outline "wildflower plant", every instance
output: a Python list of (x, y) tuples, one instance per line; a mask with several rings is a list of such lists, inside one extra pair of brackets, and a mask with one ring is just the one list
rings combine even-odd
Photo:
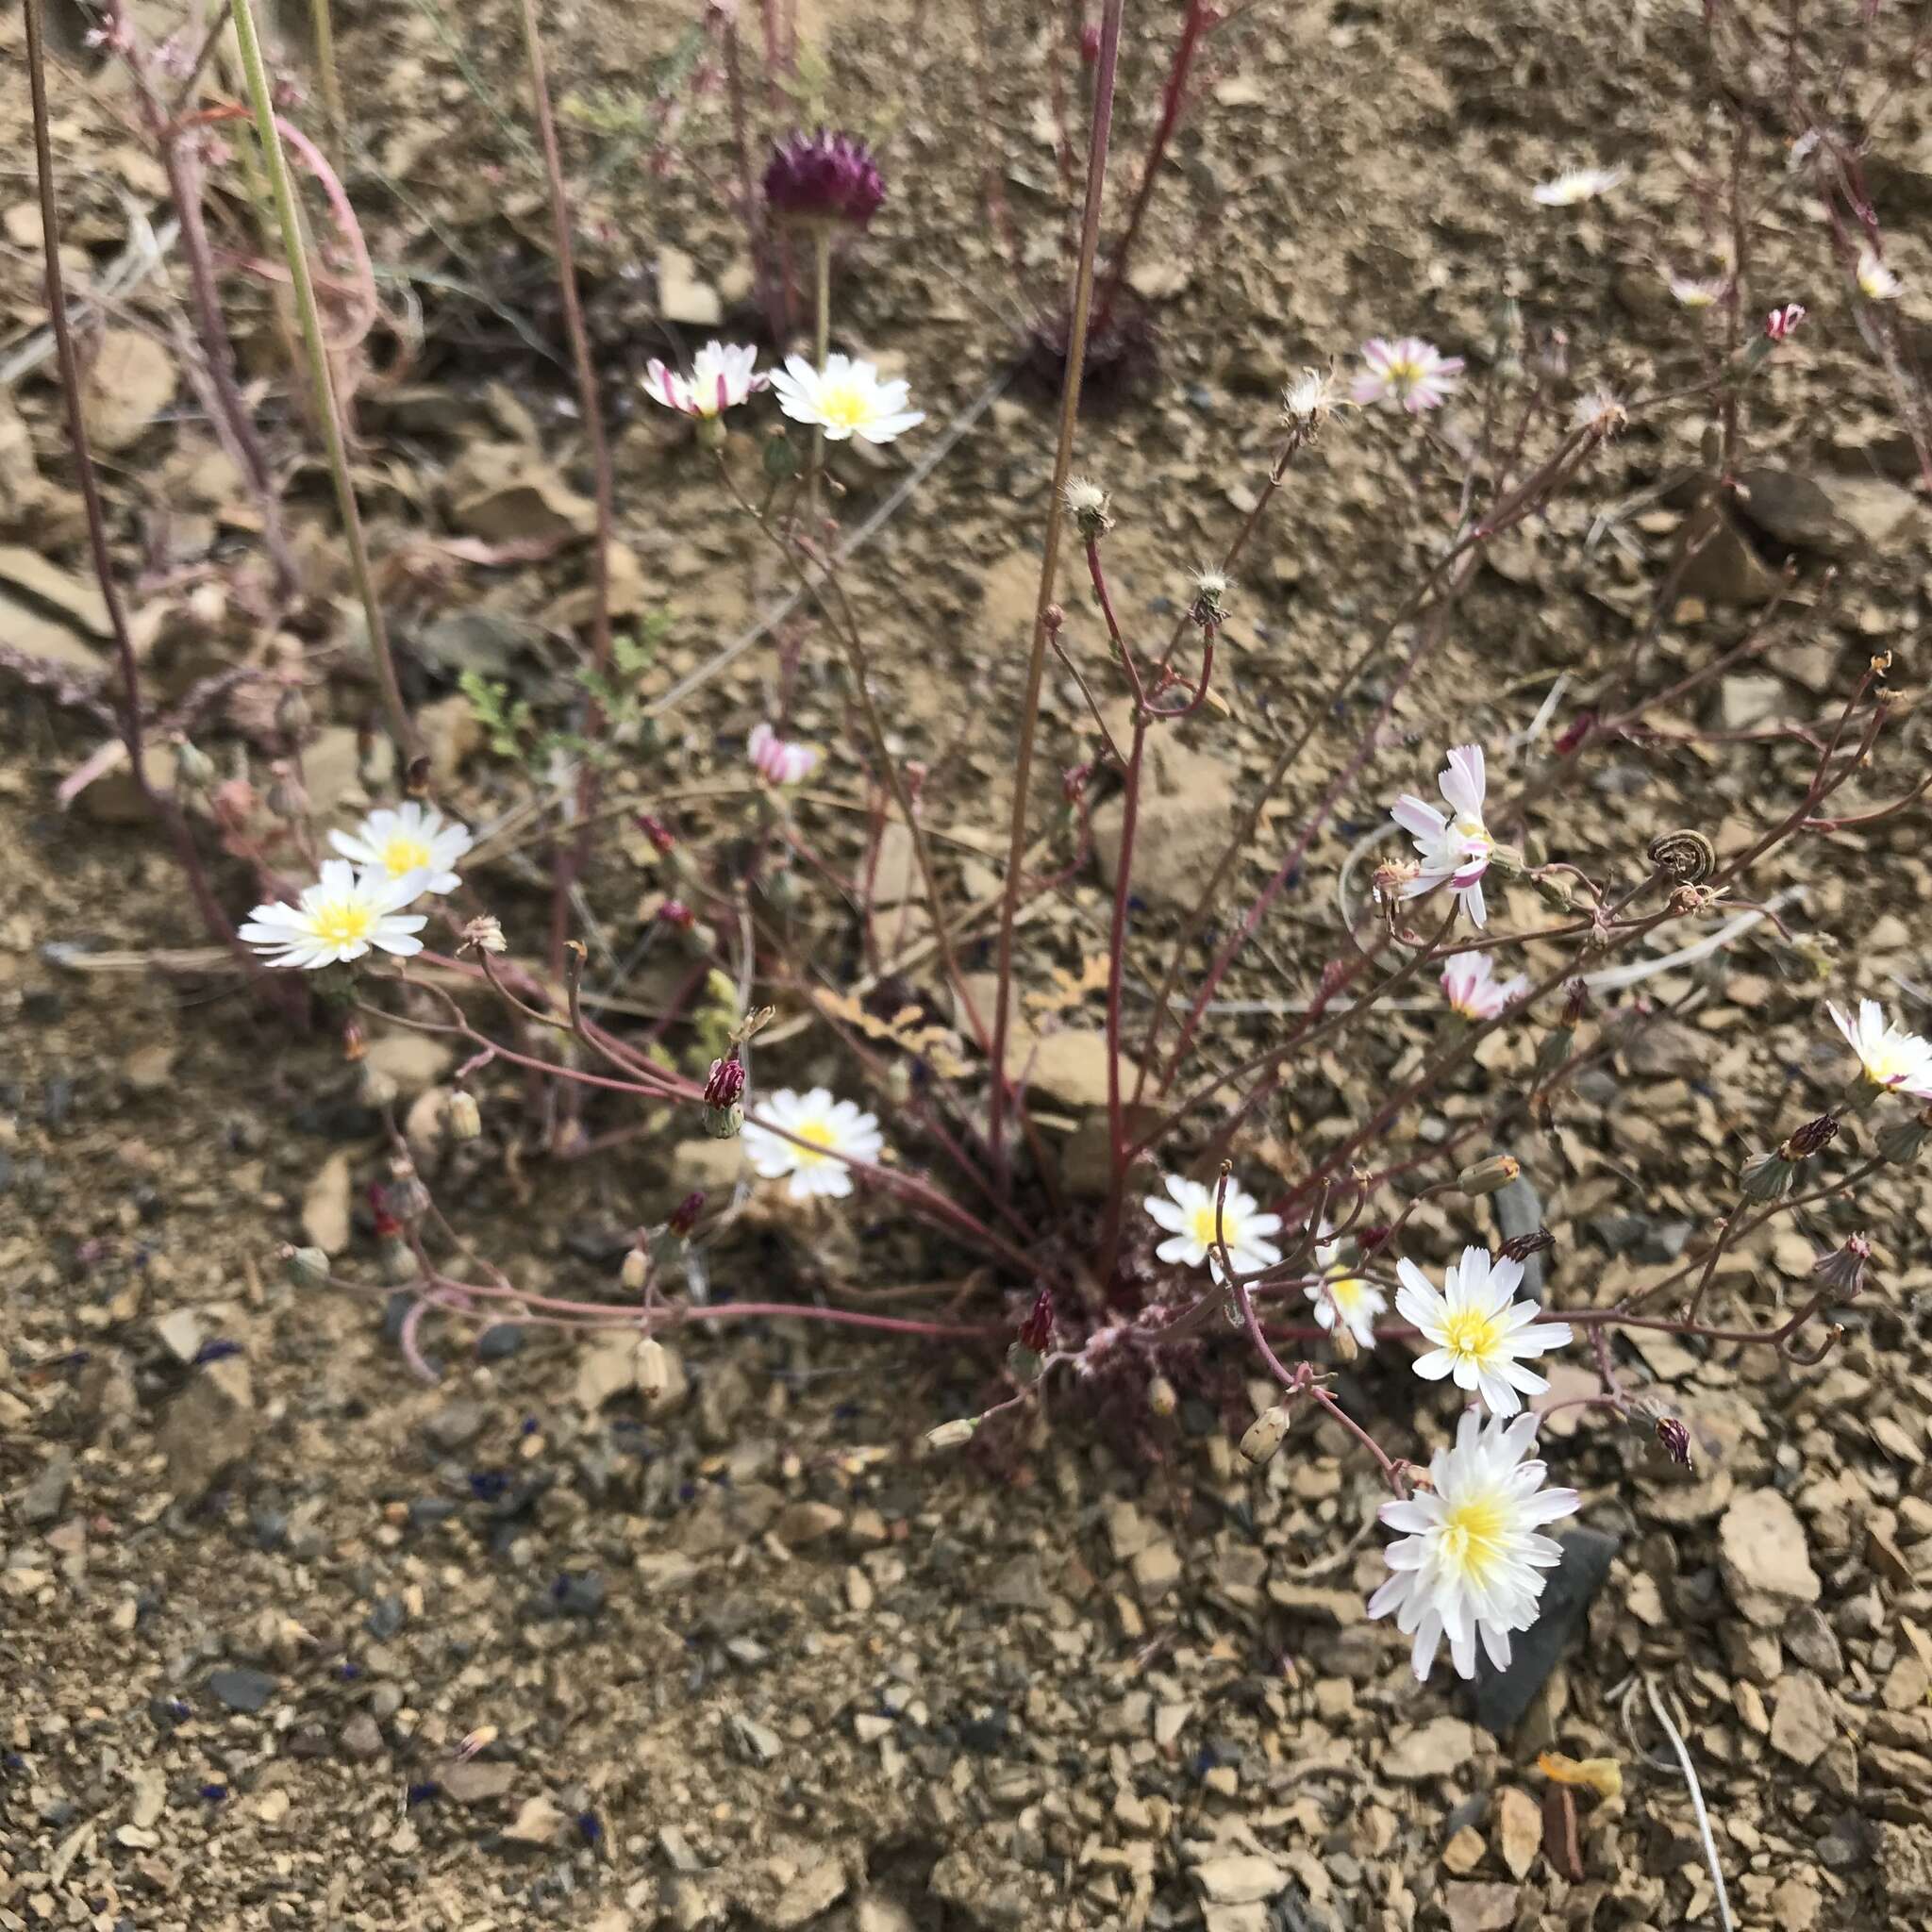
[[(1446, 1641), (1457, 1673), (1507, 1660), (1558, 1552), (1544, 1530), (1579, 1507), (1532, 1453), (1551, 1358), (1590, 1343), (1603, 1410), (1653, 1430), (1607, 1344), (1629, 1326), (1822, 1359), (1840, 1335), (1829, 1315), (1869, 1286), (1866, 1235), (1824, 1257), (1789, 1313), (1707, 1320), (1723, 1256), (1757, 1227), (1920, 1155), (1932, 1130), (1932, 1048), (1870, 1002), (1833, 1016), (1859, 1069), (1809, 1121), (1765, 1124), (1755, 1153), (1716, 1177), (1715, 1232), (1672, 1270), (1607, 1306), (1563, 1307), (1531, 1290), (1544, 1232), (1481, 1245), (1477, 1205), (1522, 1176), (1507, 1143), (1657, 1016), (1630, 989), (1658, 967), (1652, 941), (1706, 958), (1740, 913), (1783, 923), (1749, 896), (1752, 872), (1783, 849), (1912, 812), (1928, 786), (1852, 805), (1896, 709), (1880, 656), (1785, 741), (1806, 766), (1768, 819), (1723, 852), (1696, 826), (1580, 841), (1568, 793), (1600, 750), (1644, 742), (1657, 717), (1789, 635), (1785, 611), (1669, 684), (1645, 688), (1636, 656), (1557, 737), (1484, 731), (1502, 696), (1399, 744), (1394, 724), (1491, 547), (1582, 487), (1608, 437), (1647, 411), (1703, 412), (1733, 470), (1741, 396), (1806, 321), (1803, 305), (1725, 281), (1725, 346), (1698, 345), (1699, 371), (1626, 396), (1507, 341), (1486, 359), (1410, 336), (1369, 338), (1348, 387), (1403, 449), (1435, 519), (1427, 560), (1368, 649), (1323, 676), (1172, 930), (1155, 928), (1136, 890), (1155, 748), (1213, 732), (1243, 610), (1241, 566), (1311, 447), (1340, 432), (1337, 379), (1310, 369), (1286, 390), (1236, 525), (1150, 627), (1118, 597), (1108, 552), (1122, 516), (1103, 480), (1073, 475), (1087, 323), (1115, 291), (1149, 175), (1103, 281), (1100, 239), (1122, 8), (1107, 0), (1093, 53), (1087, 174), (1058, 439), (996, 890), (972, 900), (933, 836), (936, 773), (907, 758), (878, 699), (880, 654), (841, 578), (835, 446), (918, 438), (911, 384), (833, 348), (832, 239), (863, 231), (891, 186), (864, 142), (824, 132), (782, 142), (761, 178), (768, 214), (812, 251), (812, 342), (759, 386), (750, 350), (709, 343), (686, 375), (654, 364), (645, 387), (662, 406), (714, 425), (686, 452), (794, 584), (806, 619), (782, 671), (817, 653), (849, 702), (850, 741), (821, 750), (759, 721), (719, 788), (738, 802), (724, 837), (681, 837), (636, 692), (652, 643), (613, 630), (608, 573), (613, 478), (568, 254), (570, 226), (529, 5), (525, 6), (574, 358), (599, 496), (590, 645), (572, 674), (581, 727), (552, 734), (485, 680), (472, 693), (498, 753), (561, 770), (538, 791), (551, 855), (548, 921), (478, 905), (484, 841), (430, 799), (431, 766), (398, 716), (404, 795), (324, 838), (300, 787), (301, 704), (276, 708), (287, 754), (265, 800), (223, 800), (224, 847), (261, 878), (262, 902), (234, 928), (174, 802), (153, 799), (213, 927), (273, 994), (312, 992), (355, 1062), (376, 1021), (458, 1046), (446, 1136), (486, 1159), (491, 1079), (536, 1099), (542, 1151), (567, 1161), (680, 1122), (743, 1154), (727, 1209), (698, 1190), (625, 1249), (615, 1300), (522, 1288), (449, 1226), (392, 1093), (364, 1087), (388, 1127), (375, 1268), (293, 1250), (291, 1279), (404, 1294), (403, 1355), (425, 1374), (424, 1323), (516, 1319), (634, 1336), (641, 1388), (668, 1387), (662, 1337), (675, 1327), (771, 1315), (981, 1350), (986, 1405), (928, 1435), (933, 1448), (987, 1441), (990, 1423), (1073, 1390), (1130, 1390), (1158, 1420), (1203, 1356), (1266, 1376), (1275, 1397), (1232, 1433), (1258, 1470), (1317, 1419), (1338, 1427), (1388, 1488), (1389, 1576), (1369, 1606), (1409, 1638), (1418, 1676)], [(903, 1218), (931, 1237), (950, 1274), (941, 1309), (704, 1299), (698, 1258), (754, 1191), (775, 1216)], [(586, 888), (615, 822), (642, 839), (651, 893), (638, 945), (675, 954), (665, 997), (638, 1029), (597, 991)], [(1304, 978), (1252, 1054), (1216, 1034), (1228, 980), (1291, 885), (1319, 873), (1339, 908), (1291, 967)], [(1059, 989), (1027, 986), (1014, 938), (1027, 908), (1069, 889), (1093, 852), (1093, 792), (1116, 807), (1104, 947)], [(1425, 1040), (1291, 1141), (1289, 1094), (1324, 1064), (1388, 1046), (1398, 998), (1429, 992)], [(1036, 1066), (1060, 1015), (1093, 1001), (1104, 1089), (1066, 1146)], [(1049, 656), (1080, 699), (1079, 744), (1041, 845), (1038, 802)], [(1536, 1039), (1532, 1065), (1507, 1091), (1421, 1124), (1502, 1027)], [(824, 770), (864, 793), (862, 862), (818, 848), (801, 781)], [(1409, 846), (1357, 891), (1323, 842), (1349, 817)], [(138, 655), (118, 615), (125, 751), (144, 774)], [(1371, 1426), (1332, 1383), (1333, 1360), (1393, 1395), (1400, 1421)], [(44, 222), (68, 396), (78, 391), (50, 196)], [(1617, 185), (1600, 171), (1546, 184), (1537, 200), (1569, 206)], [(843, 988), (817, 935), (841, 922), (863, 972)], [(644, 778), (644, 796), (609, 805), (602, 786), (622, 760)], [(111, 562), (95, 504), (90, 534), (113, 612)], [(890, 920), (879, 882), (889, 846), (903, 863)], [(1437, 1274), (1427, 1246), (1449, 1230), (1461, 1253)], [(372, 609), (379, 686), (399, 693)], [(75, 407), (74, 444), (92, 490), (85, 423)], [(1186, 89), (1164, 102), (1164, 143)]]

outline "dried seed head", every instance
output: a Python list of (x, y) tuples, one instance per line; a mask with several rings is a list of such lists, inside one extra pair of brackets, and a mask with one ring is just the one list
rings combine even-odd
[(1514, 1157), (1499, 1153), (1463, 1169), (1457, 1177), (1457, 1186), (1467, 1196), (1479, 1197), (1496, 1192), (1517, 1179), (1521, 1173), (1521, 1164)]
[(1176, 1412), (1178, 1403), (1177, 1393), (1174, 1385), (1166, 1376), (1157, 1374), (1147, 1384), (1147, 1399), (1150, 1411), (1155, 1417), (1165, 1420)]
[(451, 1094), (445, 1115), (446, 1127), (450, 1139), (457, 1141), (469, 1141), (477, 1139), (481, 1132), (480, 1108), (475, 1096), (466, 1090), (459, 1089)]
[(1529, 1233), (1510, 1237), (1502, 1243), (1499, 1253), (1501, 1257), (1522, 1262), (1525, 1261), (1532, 1256), (1551, 1250), (1555, 1244), (1555, 1237), (1547, 1227), (1541, 1226)]
[(1190, 611), (1191, 620), (1205, 631), (1212, 631), (1225, 622), (1225, 600), (1231, 589), (1230, 581), (1223, 571), (1209, 567), (1196, 571), (1194, 578), (1195, 593)]
[(330, 1274), (329, 1257), (322, 1248), (311, 1246), (299, 1247), (286, 1246), (280, 1252), (285, 1277), (291, 1285), (300, 1290), (312, 1290), (326, 1287)]
[(498, 956), (507, 950), (507, 942), (499, 922), (494, 916), (485, 914), (471, 918), (462, 928), (460, 950), (474, 950)]
[(620, 1267), (620, 1285), (628, 1293), (637, 1294), (642, 1291), (648, 1281), (650, 1270), (650, 1255), (641, 1241), (625, 1253)]
[(1084, 539), (1091, 541), (1102, 536), (1112, 527), (1108, 495), (1099, 485), (1085, 476), (1069, 479), (1063, 493), (1065, 505)]
[(1281, 412), (1284, 423), (1298, 446), (1313, 441), (1337, 407), (1332, 374), (1306, 366), (1299, 376), (1285, 387), (1281, 401)]
[(1244, 1459), (1256, 1466), (1265, 1465), (1276, 1452), (1285, 1437), (1290, 1422), (1290, 1410), (1285, 1404), (1275, 1404), (1257, 1416), (1240, 1440), (1239, 1450)]

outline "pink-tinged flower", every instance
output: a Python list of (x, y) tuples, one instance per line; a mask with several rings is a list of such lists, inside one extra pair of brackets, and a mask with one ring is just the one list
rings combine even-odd
[(1460, 1418), (1454, 1448), (1439, 1450), (1430, 1464), (1428, 1488), (1381, 1507), (1381, 1522), (1403, 1535), (1383, 1552), (1391, 1574), (1369, 1600), (1368, 1614), (1373, 1620), (1394, 1612), (1398, 1630), (1412, 1637), (1411, 1668), (1419, 1681), (1426, 1679), (1445, 1634), (1457, 1674), (1474, 1678), (1477, 1640), (1498, 1670), (1511, 1661), (1510, 1635), (1535, 1624), (1546, 1572), (1560, 1561), (1561, 1546), (1539, 1530), (1578, 1509), (1581, 1498), (1570, 1488), (1544, 1489), (1547, 1466), (1529, 1457), (1538, 1432), (1535, 1416), (1482, 1425), (1474, 1408)]
[(1562, 173), (1551, 180), (1538, 184), (1532, 191), (1533, 198), (1538, 204), (1548, 207), (1568, 207), (1597, 198), (1617, 187), (1625, 176), (1623, 168), (1582, 168)]
[(1827, 1011), (1857, 1057), (1867, 1080), (1877, 1087), (1897, 1091), (1920, 1100), (1932, 1100), (1932, 1043), (1890, 1023), (1878, 1001), (1862, 999), (1856, 1021), (1835, 1004), (1828, 1005)]
[(1874, 248), (1868, 245), (1862, 249), (1857, 260), (1856, 271), (1858, 287), (1867, 299), (1874, 301), (1889, 301), (1896, 299), (1902, 291), (1903, 285), (1899, 276), (1887, 266)]
[(798, 784), (815, 770), (823, 755), (814, 747), (781, 738), (769, 723), (761, 722), (751, 729), (747, 741), (747, 754), (754, 767), (766, 781), (775, 786)]
[(1669, 279), (1669, 291), (1680, 306), (1692, 310), (1707, 309), (1716, 305), (1725, 293), (1728, 284), (1724, 277), (1692, 277), (1673, 275)]
[(1482, 819), (1487, 791), (1485, 762), (1481, 746), (1468, 745), (1452, 748), (1439, 779), (1441, 794), (1451, 812), (1447, 815), (1410, 794), (1401, 795), (1390, 816), (1410, 835), (1420, 858), (1420, 871), (1399, 886), (1402, 898), (1415, 898), (1448, 884), (1476, 926), (1486, 924), (1486, 908), (1481, 882), (1490, 863), (1494, 843)]
[(1522, 974), (1503, 981), (1494, 976), (1491, 956), (1486, 952), (1463, 952), (1451, 957), (1441, 975), (1442, 990), (1455, 1012), (1471, 1021), (1486, 1021), (1499, 1016), (1528, 991), (1529, 980)]
[(1442, 357), (1433, 344), (1412, 336), (1391, 341), (1382, 338), (1370, 339), (1361, 349), (1365, 372), (1355, 379), (1352, 397), (1358, 406), (1391, 400), (1415, 414), (1438, 408), (1457, 386), (1465, 363), (1461, 358)]
[(1571, 1343), (1574, 1330), (1566, 1324), (1541, 1321), (1541, 1309), (1536, 1302), (1511, 1299), (1525, 1275), (1522, 1262), (1493, 1257), (1488, 1248), (1472, 1245), (1446, 1270), (1443, 1288), (1439, 1291), (1417, 1266), (1406, 1258), (1398, 1260), (1397, 1309), (1433, 1346), (1414, 1361), (1415, 1374), (1427, 1380), (1452, 1379), (1457, 1388), (1474, 1394), (1496, 1416), (1511, 1416), (1523, 1408), (1522, 1394), (1542, 1393), (1548, 1381), (1523, 1362)]
[(1767, 315), (1764, 332), (1767, 339), (1773, 342), (1780, 342), (1792, 336), (1805, 319), (1807, 312), (1802, 304), (1790, 303), (1774, 309)]
[(867, 142), (858, 136), (821, 128), (809, 136), (795, 134), (776, 144), (763, 176), (766, 202), (780, 215), (791, 220), (838, 222), (863, 229), (886, 198), (883, 180)]
[(654, 400), (683, 414), (702, 418), (714, 417), (742, 402), (766, 386), (769, 377), (755, 374), (756, 346), (725, 344), (712, 340), (696, 352), (689, 377), (672, 371), (659, 359), (648, 363), (643, 386)]

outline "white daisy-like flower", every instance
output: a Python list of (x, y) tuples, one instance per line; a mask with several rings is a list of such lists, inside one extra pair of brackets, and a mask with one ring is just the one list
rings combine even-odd
[(357, 871), (345, 858), (324, 861), (318, 881), (304, 890), (296, 906), (276, 902), (257, 906), (239, 934), (274, 967), (309, 970), (359, 958), (374, 946), (397, 957), (409, 957), (422, 951), (422, 941), (414, 936), (426, 923), (425, 916), (401, 911), (425, 890), (425, 874), (416, 871), (392, 879), (376, 868)]
[(803, 356), (790, 356), (783, 370), (772, 375), (772, 384), (786, 417), (821, 428), (828, 441), (844, 441), (856, 435), (872, 443), (886, 443), (924, 420), (924, 413), (906, 410), (909, 385), (903, 379), (882, 380), (874, 363), (836, 353), (828, 355), (824, 371), (816, 370)]
[(1538, 1533), (1543, 1526), (1577, 1511), (1581, 1498), (1571, 1488), (1544, 1488), (1546, 1465), (1527, 1458), (1536, 1440), (1537, 1419), (1529, 1414), (1482, 1426), (1474, 1408), (1461, 1416), (1454, 1447), (1439, 1450), (1429, 1466), (1430, 1488), (1381, 1507), (1381, 1522), (1403, 1534), (1383, 1552), (1391, 1574), (1369, 1600), (1368, 1615), (1374, 1620), (1394, 1612), (1397, 1629), (1413, 1638), (1411, 1667), (1418, 1681), (1426, 1681), (1444, 1634), (1458, 1675), (1474, 1678), (1477, 1641), (1498, 1670), (1510, 1663), (1511, 1635), (1535, 1624), (1546, 1572), (1559, 1562), (1562, 1549), (1555, 1540)]
[(821, 761), (822, 754), (814, 747), (782, 738), (769, 723), (761, 722), (754, 726), (747, 739), (747, 755), (755, 769), (772, 785), (780, 786), (799, 783), (812, 773)]
[[(1218, 1253), (1215, 1188), (1172, 1174), (1164, 1178), (1165, 1194), (1146, 1197), (1143, 1204), (1152, 1220), (1171, 1236), (1155, 1249), (1158, 1259), (1191, 1268), (1208, 1263), (1217, 1283), (1224, 1278)], [(1283, 1224), (1278, 1214), (1258, 1212), (1259, 1202), (1240, 1186), (1230, 1183), (1221, 1210), (1220, 1226), (1237, 1274), (1249, 1276), (1279, 1262), (1282, 1251), (1265, 1237), (1277, 1233)]]
[(1828, 1004), (1827, 1010), (1859, 1059), (1866, 1077), (1873, 1085), (1924, 1100), (1932, 1100), (1932, 1043), (1888, 1022), (1883, 1007), (1874, 999), (1861, 1000), (1856, 1021), (1836, 1004)]
[(1379, 1288), (1366, 1278), (1343, 1273), (1307, 1283), (1305, 1291), (1313, 1307), (1315, 1323), (1325, 1331), (1333, 1331), (1340, 1320), (1364, 1350), (1374, 1347), (1374, 1320), (1387, 1309), (1387, 1297)]
[(1410, 336), (1393, 341), (1376, 337), (1363, 343), (1361, 354), (1365, 373), (1356, 378), (1352, 390), (1353, 400), (1360, 406), (1389, 400), (1415, 414), (1438, 408), (1457, 386), (1465, 363), (1461, 358), (1442, 357), (1434, 344)]
[(1449, 816), (1410, 794), (1403, 794), (1390, 812), (1394, 822), (1409, 834), (1420, 857), (1421, 872), (1401, 883), (1401, 897), (1420, 897), (1447, 883), (1478, 928), (1486, 923), (1486, 907), (1481, 881), (1489, 866), (1494, 842), (1485, 825), (1486, 769), (1483, 748), (1473, 744), (1451, 748), (1439, 780), (1441, 795), (1450, 808)]
[(1873, 247), (1866, 245), (1857, 258), (1856, 273), (1858, 286), (1863, 294), (1871, 301), (1889, 301), (1896, 299), (1902, 291), (1903, 284), (1899, 276), (1890, 269)]
[(1509, 1257), (1495, 1259), (1488, 1249), (1472, 1245), (1446, 1270), (1443, 1289), (1439, 1291), (1416, 1265), (1405, 1257), (1398, 1262), (1397, 1310), (1435, 1346), (1416, 1359), (1415, 1372), (1426, 1380), (1452, 1379), (1457, 1388), (1473, 1392), (1497, 1416), (1512, 1415), (1522, 1408), (1521, 1393), (1540, 1393), (1548, 1388), (1546, 1379), (1522, 1362), (1570, 1343), (1574, 1336), (1569, 1324), (1539, 1321), (1542, 1309), (1534, 1302), (1511, 1300), (1524, 1274), (1523, 1264)]
[(1528, 991), (1530, 981), (1522, 974), (1506, 980), (1496, 979), (1491, 957), (1488, 952), (1464, 952), (1451, 956), (1441, 977), (1443, 992), (1457, 1014), (1473, 1021), (1486, 1021), (1496, 1017)]
[(1532, 191), (1533, 199), (1540, 205), (1549, 207), (1571, 207), (1597, 198), (1616, 188), (1624, 179), (1624, 169), (1582, 168), (1567, 171), (1547, 181), (1537, 184)]
[[(854, 1191), (849, 1160), (876, 1163), (884, 1147), (877, 1119), (849, 1099), (836, 1099), (826, 1088), (816, 1087), (802, 1095), (788, 1088), (774, 1091), (764, 1100), (756, 1118), (746, 1118), (741, 1135), (755, 1172), (766, 1179), (790, 1177), (787, 1192), (792, 1200), (844, 1197)], [(771, 1129), (783, 1128), (793, 1140)]]
[(1692, 310), (1707, 309), (1716, 305), (1725, 293), (1728, 284), (1725, 277), (1694, 277), (1672, 275), (1668, 283), (1671, 293), (1680, 306)]
[(391, 880), (418, 872), (425, 876), (420, 891), (441, 895), (455, 891), (461, 882), (455, 867), (475, 842), (468, 827), (452, 819), (446, 820), (437, 808), (408, 800), (399, 807), (373, 809), (350, 834), (332, 830), (329, 842), (341, 857)]
[(659, 358), (649, 361), (642, 386), (654, 400), (680, 413), (700, 418), (716, 417), (728, 408), (742, 404), (750, 395), (765, 387), (769, 378), (755, 373), (756, 346), (726, 344), (714, 340), (705, 344), (695, 355), (689, 377), (669, 369)]

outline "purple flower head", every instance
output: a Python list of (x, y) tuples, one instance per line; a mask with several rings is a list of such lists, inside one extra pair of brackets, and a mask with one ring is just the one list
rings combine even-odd
[(811, 135), (794, 134), (776, 144), (764, 174), (763, 186), (768, 204), (781, 218), (840, 222), (863, 229), (885, 200), (884, 182), (867, 142), (858, 136), (821, 128)]

